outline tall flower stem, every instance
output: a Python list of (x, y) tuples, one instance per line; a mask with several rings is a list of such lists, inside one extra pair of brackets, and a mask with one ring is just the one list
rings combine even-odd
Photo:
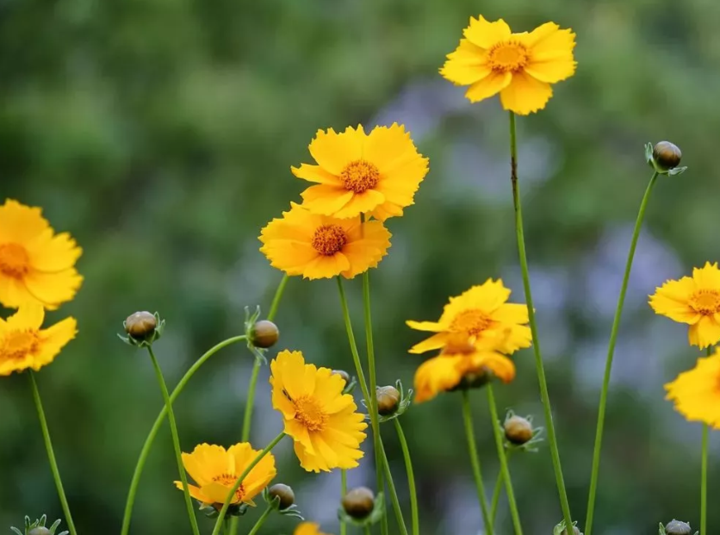
[(480, 461), (478, 455), (472, 420), (472, 415), (468, 389), (462, 390), (462, 404), (464, 424), (467, 440), (469, 453), (478, 496), (485, 528), (486, 535), (493, 535), (494, 531), (492, 520), (491, 520), (485, 493)]
[(658, 173), (654, 172), (649, 182), (640, 205), (632, 237), (611, 331), (600, 398), (593, 455), (591, 476), (585, 528), (586, 535), (591, 535), (599, 474), (599, 469), (605, 416), (614, 352), (630, 275), (636, 248), (650, 195), (658, 177)]
[(701, 468), (701, 529), (700, 531), (701, 535), (707, 535), (707, 479), (708, 457), (709, 428), (707, 424), (703, 424), (702, 441)]
[(414, 472), (409, 450), (406, 438), (398, 418), (394, 418), (394, 422), (403, 453), (408, 480), (408, 486), (410, 495), (412, 524), (412, 531), (413, 535), (419, 535), (419, 512)]
[(44, 411), (38, 387), (35, 379), (34, 372), (30, 370), (28, 373), (30, 380), (33, 397), (37, 412), (41, 428), (50, 466), (56, 486), (58, 494), (68, 527), (71, 535), (77, 535), (77, 531), (74, 524), (61, 479)]
[(405, 524), (395, 485), (392, 476), (388, 459), (381, 440), (380, 454), (382, 458), (385, 476), (388, 486), (388, 491), (401, 535), (409, 535)]
[[(121, 535), (127, 535), (129, 532), (131, 516), (134, 503), (142, 472), (148, 456), (151, 450), (156, 437), (168, 412), (167, 406), (164, 406), (155, 421), (146, 439), (135, 467), (126, 503), (121, 532)], [(221, 349), (235, 343), (246, 340), (246, 335), (240, 335), (224, 340), (213, 347), (200, 357), (186, 373), (170, 395), (170, 399), (171, 405), (175, 401), (190, 380), (203, 364), (211, 357)]]
[(268, 505), (268, 506), (261, 516), (257, 521), (251, 530), (248, 535), (256, 535), (259, 531), (262, 526), (273, 511), (273, 505)]
[(515, 215), (515, 222), (519, 257), (531, 331), (536, 368), (547, 430), (547, 434), (561, 507), (566, 526), (572, 526), (572, 518), (563, 475), (556, 434), (553, 421), (552, 411), (538, 334), (530, 282), (524, 235), (521, 204), (517, 171), (517, 140), (515, 115), (511, 110), (509, 114), (510, 130), (511, 176), (512, 192)]
[(162, 372), (157, 359), (151, 346), (147, 346), (148, 350), (164, 400), (167, 411), (171, 432), (174, 450), (179, 473), (183, 487), (183, 491), (190, 522), (194, 535), (200, 535), (200, 533), (189, 490), (186, 473), (182, 459), (182, 452), (180, 444), (178, 431), (171, 400)]
[[(341, 472), (341, 501), (347, 493), (347, 472), (345, 469), (341, 469), (340, 474)], [(340, 520), (340, 535), (346, 535), (347, 531), (347, 526), (344, 520)]]
[[(490, 514), (491, 520), (494, 524), (496, 518), (498, 506), (499, 506), (499, 500), (502, 488), (502, 484), (504, 480), (502, 472), (501, 470), (498, 474), (493, 492), (490, 508)], [(508, 460), (509, 458), (509, 451), (508, 453)]]

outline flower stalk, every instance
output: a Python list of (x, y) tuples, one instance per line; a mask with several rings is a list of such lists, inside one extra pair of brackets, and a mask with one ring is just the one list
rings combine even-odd
[[(345, 469), (341, 469), (340, 474), (341, 472), (341, 501), (347, 493), (347, 472)], [(340, 535), (347, 535), (347, 525), (345, 521), (341, 519), (340, 522)]]
[(419, 511), (414, 472), (408, 445), (404, 432), (398, 418), (393, 419), (403, 454), (408, 480), (408, 486), (410, 497), (411, 507), (412, 529), (413, 535), (420, 535)]
[(251, 530), (248, 535), (256, 535), (259, 531), (262, 526), (270, 515), (274, 509), (273, 505), (269, 504), (266, 509), (261, 516), (257, 521)]
[(464, 424), (467, 440), (469, 453), (479, 501), (481, 509), (484, 524), (487, 535), (493, 535), (494, 531), (493, 524), (490, 515), (484, 488), (480, 462), (477, 450), (472, 420), (472, 416), (468, 389), (462, 389), (462, 404)]

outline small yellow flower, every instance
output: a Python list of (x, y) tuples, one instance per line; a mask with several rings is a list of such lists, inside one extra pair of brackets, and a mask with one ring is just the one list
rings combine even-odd
[(301, 522), (296, 528), (293, 535), (329, 535), (319, 531), (320, 526), (316, 523), (308, 522)]
[(478, 19), (471, 18), (457, 49), (447, 56), (447, 60), (440, 70), (441, 75), (457, 85), (470, 86), (465, 96), (473, 103), (499, 94), (503, 108), (524, 115), (543, 109), (552, 95), (552, 84), (568, 78), (574, 74), (576, 66), (573, 54), (575, 35), (570, 29), (560, 29), (557, 24), (550, 22), (544, 24), (529, 33), (525, 32), (514, 34), (503, 19), (491, 23), (479, 15)]
[(650, 305), (657, 314), (664, 315), (677, 322), (689, 324), (689, 344), (705, 348), (720, 341), (720, 272), (717, 263), (711, 265), (708, 261), (703, 268), (694, 268), (692, 277), (683, 277), (679, 280), (668, 281), (650, 297)]
[[(191, 454), (183, 453), (182, 458), (185, 469), (198, 486), (188, 485), (189, 491), (192, 497), (207, 505), (222, 505), (240, 476), (261, 452), (253, 449), (249, 443), (239, 443), (226, 450), (223, 446), (204, 444), (197, 445)], [(245, 503), (254, 506), (253, 498), (261, 492), (276, 475), (275, 460), (272, 453), (268, 453), (250, 471), (236, 491), (230, 503), (235, 504)], [(177, 488), (182, 490), (182, 482), (174, 481)]]
[(675, 409), (689, 421), (702, 422), (720, 430), (720, 352), (716, 350), (712, 356), (698, 359), (696, 367), (689, 371), (681, 373), (674, 381), (665, 385), (667, 392), (666, 399), (674, 401)]
[(261, 232), (260, 240), (263, 244), (260, 250), (270, 260), (271, 265), (290, 275), (300, 275), (309, 279), (329, 278), (339, 275), (349, 279), (378, 265), (379, 261), (387, 254), (391, 235), (380, 221), (371, 221), (362, 223), (359, 216), (351, 219), (340, 219), (314, 214), (297, 204), (291, 202), (291, 210), (283, 213), (283, 218), (271, 221)]
[(5, 307), (16, 308), (26, 301), (39, 302), (48, 309), (55, 309), (62, 303), (73, 299), (83, 280), (74, 267), (76, 261), (83, 252), (67, 232), (56, 235), (46, 219), (42, 217), (40, 208), (32, 208), (21, 204), (13, 200), (6, 200), (4, 205), (0, 206), (0, 303)]
[(471, 339), (471, 344), (497, 341), (497, 351), (508, 354), (531, 345), (531, 332), (528, 326), (528, 313), (526, 305), (507, 303), (511, 291), (504, 286), (501, 280), (495, 281), (488, 279), (484, 284), (473, 287), (458, 297), (451, 297), (449, 303), (445, 306), (439, 322), (417, 321), (406, 321), (407, 325), (416, 330), (434, 332), (434, 335), (410, 349), (410, 353), (420, 353), (444, 347), (451, 336), (461, 334)]
[(308, 188), (302, 195), (306, 207), (314, 213), (342, 218), (353, 218), (363, 213), (384, 221), (387, 217), (402, 216), (404, 207), (414, 204), (414, 195), (428, 171), (428, 159), (419, 154), (404, 126), (394, 124), (390, 127), (376, 127), (367, 135), (360, 124), (356, 130), (349, 126), (343, 133), (336, 133), (332, 128), (325, 132), (320, 129), (309, 146), (310, 154), (319, 165), (302, 164), (299, 168), (292, 167), (292, 171), (297, 177), (318, 184)]
[(275, 409), (281, 412), (284, 418), (285, 432), (293, 438), (296, 453), (303, 468), (308, 471), (328, 471), (335, 468), (350, 469), (358, 466), (358, 460), (364, 456), (359, 446), (366, 437), (364, 415), (358, 412), (352, 395), (342, 393), (346, 382), (331, 370), (323, 367), (317, 368), (311, 364), (306, 364), (301, 352), (281, 351), (271, 363), (272, 404)]
[(67, 318), (46, 329), (41, 329), (44, 319), (44, 309), (42, 305), (36, 302), (25, 302), (14, 315), (5, 320), (0, 319), (0, 376), (6, 376), (15, 371), (19, 372), (29, 368), (37, 371), (44, 366), (51, 363), (65, 345), (74, 338), (77, 332), (77, 324), (75, 318)]

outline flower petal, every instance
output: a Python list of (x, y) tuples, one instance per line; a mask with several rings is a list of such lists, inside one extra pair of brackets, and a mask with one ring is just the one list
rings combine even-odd
[(463, 33), (464, 37), (474, 44), (482, 48), (486, 49), (501, 41), (508, 39), (511, 35), (511, 29), (503, 19), (492, 22), (487, 21), (481, 14), (478, 19), (470, 18), (470, 23)]
[(465, 95), (471, 102), (477, 102), (493, 96), (502, 91), (504, 91), (513, 80), (513, 75), (510, 73), (498, 73), (494, 72), (470, 86)]
[(510, 84), (501, 91), (501, 101), (504, 109), (509, 110), (521, 115), (525, 115), (543, 109), (552, 95), (552, 89), (549, 84), (538, 80), (523, 72), (519, 72), (512, 75), (512, 80)]
[(311, 182), (335, 186), (342, 186), (342, 181), (336, 176), (330, 173), (318, 165), (302, 164), (299, 168), (291, 167), (292, 173), (297, 177)]
[(309, 146), (309, 151), (318, 164), (331, 174), (339, 176), (341, 172), (348, 164), (361, 158), (362, 154), (362, 147), (365, 136), (362, 126), (359, 125), (356, 130), (349, 126), (343, 133), (336, 133), (332, 128), (325, 132), (320, 129)]

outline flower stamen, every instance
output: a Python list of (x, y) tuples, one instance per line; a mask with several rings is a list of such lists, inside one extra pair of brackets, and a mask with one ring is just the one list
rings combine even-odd
[(316, 399), (304, 396), (297, 399), (293, 402), (295, 406), (296, 413), (295, 417), (308, 431), (315, 432), (322, 431), (326, 424), (328, 417)]
[(359, 194), (375, 187), (378, 183), (380, 176), (379, 169), (373, 163), (363, 160), (357, 160), (350, 163), (341, 171), (340, 176), (346, 189)]
[(8, 276), (16, 278), (20, 278), (28, 272), (30, 263), (28, 254), (25, 248), (21, 245), (14, 243), (5, 243), (0, 245), (0, 272)]
[(487, 62), (489, 67), (495, 72), (499, 73), (516, 72), (521, 70), (527, 65), (529, 58), (529, 53), (525, 45), (519, 42), (513, 40), (499, 43), (490, 48), (487, 55)]
[(700, 289), (693, 293), (689, 301), (691, 307), (698, 313), (704, 316), (712, 315), (720, 312), (720, 291), (711, 289)]
[(451, 332), (464, 333), (470, 336), (477, 336), (492, 325), (492, 320), (483, 311), (476, 309), (469, 309), (463, 311), (456, 315), (451, 324), (449, 329)]
[(326, 256), (331, 256), (341, 251), (343, 247), (347, 242), (347, 236), (343, 228), (338, 225), (324, 225), (316, 229), (312, 241), (312, 246), (319, 254)]
[(28, 329), (20, 331), (9, 331), (0, 342), (0, 360), (8, 361), (9, 360), (20, 360), (37, 351), (40, 343), (40, 338), (37, 331)]

